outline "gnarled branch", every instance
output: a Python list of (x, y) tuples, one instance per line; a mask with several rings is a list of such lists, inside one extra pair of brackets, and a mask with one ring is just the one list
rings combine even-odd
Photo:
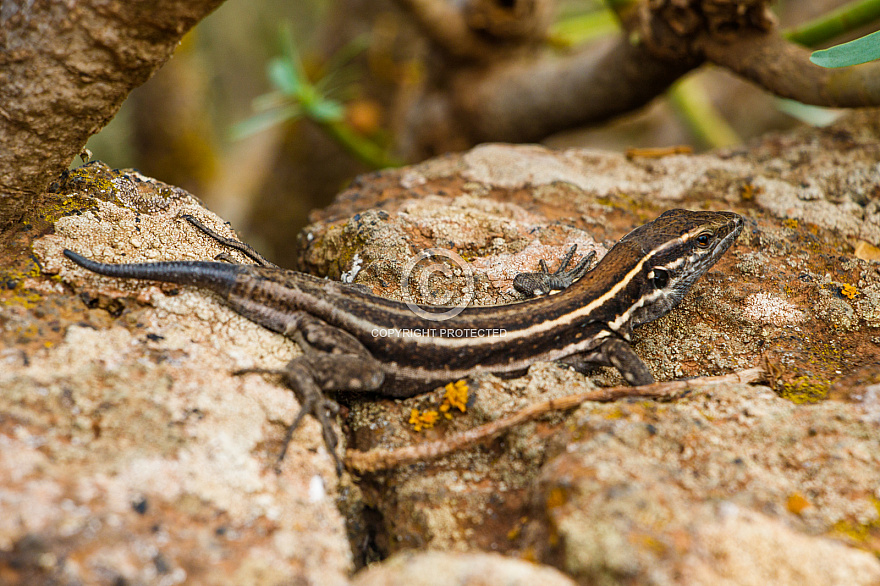
[(407, 156), (417, 159), (487, 141), (530, 142), (539, 140), (552, 133), (586, 124), (597, 123), (638, 108), (664, 92), (675, 80), (695, 66), (697, 62), (685, 59), (674, 62), (655, 58), (640, 45), (633, 45), (623, 37), (561, 57), (548, 55), (530, 61), (520, 60), (503, 63), (491, 68), (476, 68), (459, 72), (452, 86), (424, 94), (410, 105), (407, 118), (398, 133), (399, 143)]
[[(422, 25), (450, 66), (432, 70), (420, 91), (414, 95), (399, 119), (398, 146), (406, 157), (416, 160), (446, 151), (465, 149), (477, 143), (491, 141), (527, 142), (540, 140), (555, 132), (603, 121), (637, 109), (665, 91), (680, 76), (707, 60), (741, 75), (777, 95), (816, 105), (851, 107), (880, 105), (880, 64), (870, 64), (837, 71), (825, 70), (808, 62), (809, 51), (783, 39), (765, 0), (656, 0), (615, 4), (625, 33), (616, 40), (558, 56), (532, 46), (530, 51), (485, 53), (486, 58), (462, 65), (460, 49), (451, 49), (457, 38), (486, 42), (482, 36), (470, 28), (461, 4), (442, 0), (398, 0), (406, 6), (420, 5)], [(444, 6), (449, 15), (427, 19), (428, 7)], [(456, 35), (441, 34), (454, 23), (458, 26)], [(456, 46), (469, 47), (465, 41)]]

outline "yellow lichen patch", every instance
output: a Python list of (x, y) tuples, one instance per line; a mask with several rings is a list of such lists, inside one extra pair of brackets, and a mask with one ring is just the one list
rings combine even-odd
[(448, 420), (452, 418), (450, 411), (453, 408), (458, 408), (461, 413), (466, 412), (469, 392), (469, 388), (467, 384), (464, 380), (460, 380), (454, 383), (450, 383), (446, 385), (444, 399), (439, 409)]
[[(876, 547), (870, 546), (877, 543), (876, 537), (880, 529), (880, 516), (879, 516), (865, 523), (859, 523), (846, 520), (842, 520), (835, 523), (832, 528), (836, 533), (864, 546), (866, 545), (876, 553), (879, 553)], [(875, 507), (880, 511), (880, 502), (876, 499), (872, 499)]]
[(794, 492), (789, 495), (786, 501), (786, 507), (789, 512), (799, 515), (807, 508), (812, 506), (807, 498), (799, 492)]
[(754, 200), (755, 196), (763, 192), (763, 188), (757, 187), (750, 182), (748, 182), (741, 186), (740, 194), (742, 201), (747, 202)]
[(0, 285), (4, 286), (10, 293), (8, 297), (4, 296), (0, 302), (6, 305), (22, 306), (26, 309), (32, 309), (43, 298), (40, 294), (30, 289), (25, 288), (23, 284), (26, 279), (38, 277), (41, 273), (39, 266), (35, 263), (32, 263), (28, 271), (0, 271)]
[(420, 411), (417, 409), (412, 409), (409, 422), (413, 427), (414, 431), (419, 432), (423, 429), (428, 429), (432, 428), (439, 418), (438, 412), (433, 410)]
[(621, 419), (626, 415), (620, 407), (616, 406), (604, 413), (604, 417), (607, 419)]
[(789, 383), (783, 383), (778, 392), (779, 396), (789, 400), (796, 404), (806, 404), (819, 402), (827, 398), (830, 388), (830, 381), (819, 379), (812, 379), (806, 376), (799, 376)]
[(782, 223), (784, 227), (792, 229), (797, 229), (799, 224), (798, 225), (798, 220), (793, 218), (788, 218), (790, 219), (785, 219)]
[(88, 164), (69, 171), (65, 178), (63, 187), (64, 191), (82, 193), (121, 205), (118, 195), (118, 187), (113, 181), (114, 176), (112, 169), (101, 163)]
[(2, 303), (12, 306), (19, 306), (28, 309), (33, 309), (42, 299), (41, 295), (35, 292), (27, 290), (23, 290), (4, 299)]
[(841, 294), (846, 297), (850, 299), (854, 299), (859, 293), (858, 289), (854, 285), (846, 284), (841, 287)]
[(50, 223), (55, 223), (59, 218), (92, 209), (96, 209), (97, 205), (91, 200), (77, 194), (51, 200), (51, 204), (44, 205), (37, 210), (37, 214), (44, 220)]
[(535, 548), (531, 546), (525, 548), (520, 552), (519, 557), (520, 559), (534, 563), (539, 563)]
[(549, 510), (562, 506), (568, 502), (568, 497), (564, 489), (558, 487), (551, 489), (547, 496), (545, 503), (546, 508)]
[(432, 428), (438, 422), (441, 412), (446, 419), (452, 419), (451, 411), (455, 408), (462, 412), (466, 412), (469, 392), (469, 388), (467, 384), (463, 379), (456, 382), (447, 384), (445, 388), (445, 392), (443, 401), (437, 410), (426, 410), (412, 409), (409, 422), (413, 427), (414, 431), (419, 431)]

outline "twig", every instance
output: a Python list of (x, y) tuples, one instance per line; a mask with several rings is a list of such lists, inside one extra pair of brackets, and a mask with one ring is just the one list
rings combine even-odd
[(667, 147), (658, 147), (640, 148), (634, 147), (626, 149), (625, 153), (626, 159), (631, 160), (641, 158), (652, 159), (661, 158), (674, 155), (689, 154), (693, 154), (693, 148), (688, 145), (676, 145)]
[(374, 472), (399, 466), (436, 459), (495, 437), (513, 427), (535, 419), (546, 413), (571, 409), (588, 401), (607, 402), (629, 397), (655, 398), (669, 398), (690, 391), (720, 384), (757, 382), (763, 378), (765, 371), (760, 366), (732, 374), (694, 379), (659, 383), (637, 387), (622, 386), (605, 388), (549, 400), (529, 406), (511, 415), (444, 439), (395, 449), (375, 449), (364, 452), (352, 450), (346, 451), (345, 464), (348, 469), (359, 473)]
[(870, 23), (880, 17), (880, 0), (861, 0), (849, 3), (789, 30), (783, 32), (783, 36), (789, 40), (808, 47), (814, 47), (850, 31)]

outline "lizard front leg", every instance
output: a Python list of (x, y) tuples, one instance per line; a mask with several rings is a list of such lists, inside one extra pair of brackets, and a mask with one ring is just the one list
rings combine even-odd
[(372, 391), (378, 389), (384, 380), (383, 367), (355, 337), (348, 333), (308, 314), (301, 313), (289, 325), (284, 334), (294, 339), (301, 347), (303, 354), (293, 359), (282, 370), (254, 369), (239, 370), (236, 374), (255, 373), (280, 375), (300, 403), (300, 410), (286, 431), (281, 451), (276, 462), (276, 468), (284, 458), (293, 434), (305, 415), (312, 415), (321, 425), (324, 442), (335, 462), (338, 474), (342, 474), (342, 463), (337, 452), (338, 440), (330, 419), (339, 411), (338, 404), (325, 395), (325, 391)]
[(607, 339), (599, 346), (592, 350), (572, 355), (562, 359), (559, 362), (569, 365), (579, 372), (584, 373), (592, 366), (611, 366), (617, 369), (630, 385), (637, 386), (655, 383), (655, 379), (645, 363), (635, 352), (627, 341), (615, 336)]
[(567, 252), (556, 271), (550, 272), (545, 261), (541, 258), (540, 263), (541, 272), (521, 273), (514, 278), (513, 285), (516, 290), (528, 297), (534, 297), (547, 294), (553, 291), (563, 290), (584, 276), (590, 269), (590, 265), (597, 254), (593, 250), (587, 255), (571, 270), (566, 270), (577, 248), (576, 243)]

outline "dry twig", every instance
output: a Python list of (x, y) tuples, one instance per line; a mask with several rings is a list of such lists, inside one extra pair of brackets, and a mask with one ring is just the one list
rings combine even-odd
[(671, 398), (687, 392), (721, 384), (757, 382), (763, 378), (765, 371), (761, 366), (726, 375), (659, 383), (637, 387), (622, 386), (605, 388), (563, 397), (531, 405), (511, 415), (442, 440), (423, 443), (396, 449), (376, 449), (363, 452), (352, 450), (346, 451), (345, 464), (348, 469), (359, 473), (374, 472), (399, 466), (436, 459), (454, 452), (493, 438), (513, 427), (535, 419), (547, 413), (575, 408), (588, 401), (605, 402), (634, 397), (647, 398)]

